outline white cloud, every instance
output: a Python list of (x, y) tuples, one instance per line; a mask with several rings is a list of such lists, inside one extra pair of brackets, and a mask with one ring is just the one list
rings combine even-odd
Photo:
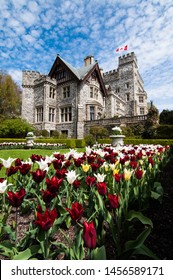
[(173, 71), (172, 67), (173, 63), (173, 50), (172, 46), (173, 38), (173, 7), (172, 0), (133, 0), (129, 1), (123, 0), (82, 0), (84, 1), (75, 0), (71, 1), (67, 0), (62, 1), (50, 0), (45, 1), (39, 0), (1, 0), (0, 21), (0, 27), (2, 31), (0, 35), (1, 68), (19, 71), (29, 67), (33, 70), (43, 71), (48, 73), (55, 57), (58, 52), (63, 58), (74, 66), (81, 66), (85, 55), (93, 54), (105, 71), (116, 69), (118, 61), (118, 55), (115, 51), (117, 47), (125, 44), (129, 44), (129, 52), (134, 51), (137, 55), (139, 70), (144, 80), (150, 99), (154, 98), (160, 107), (165, 106), (171, 102), (170, 94), (164, 94), (168, 101), (168, 103), (161, 94), (165, 87), (167, 93), (173, 86)]

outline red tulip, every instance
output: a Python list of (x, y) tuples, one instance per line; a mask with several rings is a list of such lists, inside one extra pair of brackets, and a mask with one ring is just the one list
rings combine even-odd
[(58, 179), (65, 178), (66, 174), (68, 171), (64, 168), (63, 168), (60, 170), (57, 169), (56, 171), (56, 175)]
[(150, 155), (148, 158), (148, 163), (152, 165), (153, 168), (154, 165), (154, 161), (152, 157)]
[(85, 221), (83, 225), (84, 225), (83, 234), (83, 239), (86, 247), (90, 248), (91, 249), (97, 248), (96, 247), (96, 230), (94, 226), (94, 222), (93, 221), (89, 223), (88, 223)]
[(57, 212), (55, 208), (51, 211), (47, 209), (46, 210), (43, 215), (40, 211), (41, 210), (37, 211), (35, 224), (41, 228), (42, 230), (47, 231), (51, 228), (54, 222), (57, 217)]
[(119, 183), (122, 177), (122, 175), (118, 173), (117, 173), (113, 175), (117, 183)]
[(100, 182), (96, 184), (96, 186), (100, 195), (104, 195), (102, 196), (106, 195), (107, 191), (107, 186), (105, 182)]
[(25, 195), (26, 194), (25, 189), (21, 189), (21, 190), (15, 193), (11, 191), (8, 191), (8, 195), (7, 197), (9, 201), (12, 206), (17, 208), (18, 207), (22, 204), (23, 200), (23, 199)]
[(67, 211), (69, 212), (72, 219), (72, 220), (77, 221), (81, 218), (84, 210), (82, 206), (82, 204), (80, 204), (77, 202), (73, 203), (72, 202), (72, 206), (71, 209), (66, 208)]
[(15, 174), (16, 172), (17, 174), (18, 169), (19, 168), (15, 166), (11, 166), (5, 171), (7, 172), (7, 176), (10, 176)]
[(62, 160), (60, 159), (55, 159), (57, 160), (53, 160), (53, 162), (52, 162), (55, 169), (61, 169), (62, 165)]
[(96, 179), (97, 178), (93, 177), (88, 176), (86, 179), (86, 183), (88, 186), (95, 185), (96, 181)]
[(43, 200), (45, 203), (50, 203), (52, 199), (56, 196), (56, 194), (51, 192), (48, 190), (42, 190), (42, 194)]
[(16, 167), (17, 166), (21, 166), (22, 164), (22, 159), (18, 158), (17, 158), (14, 163)]
[(130, 165), (133, 169), (137, 168), (138, 164), (138, 162), (130, 160), (132, 161), (130, 161)]
[(74, 157), (74, 163), (76, 167), (80, 167), (83, 162), (83, 159), (80, 158), (76, 159)]
[(62, 177), (61, 179), (59, 179), (55, 176), (54, 175), (51, 179), (47, 178), (46, 179), (47, 189), (52, 193), (56, 193), (61, 185), (63, 181)]
[(117, 195), (112, 194), (108, 194), (108, 198), (111, 208), (118, 208), (119, 206), (119, 196)]
[(41, 183), (44, 179), (46, 174), (46, 170), (42, 171), (44, 170), (39, 169), (35, 170), (37, 171), (31, 172), (33, 179), (36, 183)]
[(79, 180), (75, 180), (73, 183), (73, 185), (76, 189), (80, 187), (81, 181)]
[(25, 163), (21, 165), (20, 164), (19, 169), (20, 173), (25, 176), (27, 174), (28, 174), (31, 168), (31, 165), (27, 163)]
[(97, 163), (91, 163), (91, 167), (93, 172), (94, 172), (98, 171), (96, 170), (99, 169), (100, 165)]
[(135, 174), (136, 178), (140, 180), (143, 176), (143, 172), (142, 169), (137, 169), (135, 172)]

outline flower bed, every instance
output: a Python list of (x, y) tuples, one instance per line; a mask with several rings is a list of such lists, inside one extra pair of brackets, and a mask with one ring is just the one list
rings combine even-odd
[[(5, 168), (6, 172), (5, 178), (0, 178), (1, 208), (1, 233), (0, 254), (9, 259), (28, 259), (32, 258), (41, 259), (106, 259), (108, 243), (107, 238), (111, 241), (111, 248), (114, 253), (114, 258), (119, 259), (134, 258), (139, 255), (147, 255), (149, 259), (157, 258), (145, 244), (146, 240), (153, 228), (153, 223), (146, 215), (151, 198), (162, 202), (163, 189), (159, 181), (159, 174), (169, 158), (169, 146), (152, 145), (124, 146), (117, 151), (113, 146), (102, 145), (91, 148), (87, 147), (85, 153), (78, 153), (75, 149), (63, 155), (56, 152), (49, 157), (43, 157), (33, 154), (27, 162), (23, 162), (19, 159), (0, 159), (0, 168)], [(20, 228), (21, 219), (25, 226)]]

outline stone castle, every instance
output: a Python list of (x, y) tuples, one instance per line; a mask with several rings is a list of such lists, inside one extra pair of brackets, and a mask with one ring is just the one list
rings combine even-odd
[(137, 59), (135, 53), (131, 52), (126, 55), (119, 57), (118, 68), (114, 70), (104, 73), (99, 66), (98, 62), (94, 60), (94, 56), (87, 56), (84, 60), (84, 64), (81, 68), (77, 69), (57, 55), (48, 75), (43, 75), (38, 72), (32, 71), (23, 71), (22, 84), (23, 89), (22, 94), (22, 117), (35, 126), (39, 130), (47, 130), (50, 134), (55, 130), (70, 137), (79, 139), (84, 137), (85, 131), (85, 122), (88, 121), (98, 120), (124, 116), (129, 117), (147, 115), (147, 94), (144, 89), (144, 84), (138, 70)]

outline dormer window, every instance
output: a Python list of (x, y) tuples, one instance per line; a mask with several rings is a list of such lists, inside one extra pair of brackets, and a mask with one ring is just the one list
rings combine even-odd
[(93, 98), (94, 96), (94, 92), (93, 87), (90, 87), (90, 98)]
[(131, 83), (127, 82), (125, 84), (125, 89), (129, 89), (130, 88), (130, 84)]

